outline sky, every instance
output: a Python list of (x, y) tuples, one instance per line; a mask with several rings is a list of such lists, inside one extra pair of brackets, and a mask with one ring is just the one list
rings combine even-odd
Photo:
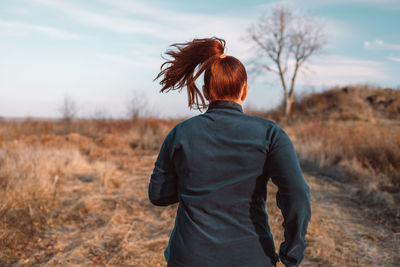
[[(302, 14), (316, 17), (325, 27), (327, 41), (322, 54), (312, 57), (296, 81), (298, 94), (324, 90), (334, 86), (343, 86), (363, 83), (395, 88), (400, 87), (400, 0), (340, 0), (264, 1), (256, 0), (238, 1), (206, 0), (200, 1), (152, 0), (0, 0), (0, 117), (61, 117), (60, 108), (66, 97), (77, 104), (77, 117), (95, 117), (101, 114), (110, 117), (125, 117), (130, 99), (137, 99), (143, 115), (164, 118), (172, 118), (198, 115), (200, 111), (188, 107), (186, 88), (161, 94), (159, 80), (153, 81), (164, 61), (161, 56), (171, 44), (190, 41), (195, 38), (218, 37), (226, 39), (226, 54), (239, 58), (247, 69), (249, 60), (254, 54), (254, 48), (244, 37), (248, 28), (255, 24), (262, 14), (278, 4), (287, 4)], [(282, 100), (282, 89), (278, 79), (271, 73), (264, 73), (257, 76), (251, 75), (248, 82), (249, 89), (247, 98), (243, 104), (244, 110), (249, 109), (267, 110), (276, 107)], [(202, 86), (202, 79), (197, 84)]]

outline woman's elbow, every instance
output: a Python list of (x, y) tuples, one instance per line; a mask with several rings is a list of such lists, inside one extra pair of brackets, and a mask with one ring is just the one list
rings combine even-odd
[(303, 210), (303, 211), (308, 219), (310, 219), (311, 215), (311, 204), (310, 187), (306, 184), (304, 184), (304, 185), (301, 189), (297, 191), (297, 196), (296, 198), (298, 202), (298, 205), (300, 205), (299, 210)]
[(178, 202), (178, 198), (177, 195), (165, 196), (155, 192), (153, 192), (151, 184), (149, 186), (148, 193), (148, 197), (151, 203), (156, 206), (166, 206), (171, 205)]
[(311, 204), (310, 187), (305, 183), (304, 183), (300, 185), (292, 186), (286, 190), (285, 189), (285, 193), (283, 193), (279, 194), (279, 198), (288, 198), (283, 202), (288, 202), (289, 206), (298, 207), (295, 209), (302, 210), (306, 210), (310, 212), (311, 206), (310, 208)]
[(175, 196), (169, 197), (158, 197), (150, 196), (149, 199), (152, 204), (156, 206), (168, 206), (176, 203), (179, 202), (177, 198)]

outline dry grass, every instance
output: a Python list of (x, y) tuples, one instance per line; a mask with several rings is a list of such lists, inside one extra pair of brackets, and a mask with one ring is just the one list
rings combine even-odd
[(381, 184), (381, 188), (396, 191), (400, 190), (400, 149), (400, 136), (399, 132), (400, 128), (400, 123), (396, 124), (386, 124), (383, 122), (379, 125), (356, 121), (337, 123), (333, 121), (319, 122), (321, 121), (308, 121), (288, 128), (293, 134), (293, 138), (298, 144), (299, 153), (303, 159), (307, 159), (312, 161), (320, 167), (335, 166), (340, 166), (350, 171), (355, 171), (354, 179), (365, 179), (357, 174), (361, 173), (372, 179), (377, 179)]
[(33, 250), (40, 248), (36, 246), (32, 247), (32, 242), (41, 235), (42, 231), (52, 224), (52, 219), (56, 213), (60, 203), (59, 192), (66, 182), (73, 177), (73, 173), (87, 170), (89, 166), (77, 149), (58, 149), (38, 148), (19, 142), (15, 142), (1, 150), (0, 158), (1, 166), (0, 171), (2, 195), (2, 205), (0, 210), (1, 222), (0, 232), (2, 260), (6, 260), (7, 264), (19, 258), (18, 252)]
[(119, 265), (124, 262), (139, 263), (145, 259), (137, 256), (140, 251), (145, 252), (154, 245), (152, 240), (139, 241), (146, 232), (145, 228), (156, 222), (159, 215), (153, 215), (150, 207), (150, 203), (146, 201), (147, 191), (144, 183), (136, 188), (135, 182), (140, 179), (145, 182), (149, 176), (149, 169), (155, 160), (154, 156), (165, 136), (175, 122), (152, 120), (116, 122), (108, 122), (100, 125), (96, 122), (78, 121), (73, 127), (82, 133), (71, 133), (59, 134), (58, 130), (63, 129), (63, 125), (56, 122), (30, 120), (19, 122), (2, 122), (0, 129), (0, 188), (1, 192), (0, 221), (0, 266), (16, 263), (20, 265), (43, 264), (61, 265), (80, 264), (85, 265), (106, 263)]
[(386, 121), (381, 121), (374, 124), (362, 121), (349, 121), (338, 123), (334, 121), (304, 121), (284, 127), (292, 138), (304, 169), (313, 169), (326, 176), (338, 182), (354, 185), (354, 196), (361, 204), (372, 207), (373, 215), (383, 223), (387, 223), (396, 231), (400, 231), (400, 209), (398, 203), (400, 203), (400, 123), (394, 123)]

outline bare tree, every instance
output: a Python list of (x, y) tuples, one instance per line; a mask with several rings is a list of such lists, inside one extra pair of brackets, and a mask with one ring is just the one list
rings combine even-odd
[(61, 114), (63, 126), (64, 126), (63, 133), (66, 134), (70, 133), (72, 130), (72, 120), (76, 115), (78, 111), (78, 106), (76, 102), (69, 96), (64, 94), (64, 98), (58, 109), (59, 113)]
[(105, 107), (96, 107), (92, 113), (91, 112), (90, 118), (96, 121), (105, 121), (111, 118), (108, 111)]
[(63, 101), (63, 102), (59, 108), (59, 111), (64, 121), (69, 122), (75, 117), (78, 111), (78, 107), (77, 103), (70, 97), (71, 96), (65, 95)]
[(270, 13), (264, 13), (255, 24), (249, 27), (245, 39), (250, 41), (255, 47), (256, 54), (251, 63), (253, 71), (257, 73), (266, 71), (274, 73), (279, 77), (284, 93), (284, 112), (285, 116), (290, 116), (292, 104), (294, 101), (294, 91), (296, 78), (300, 69), (304, 68), (303, 64), (313, 55), (321, 52), (322, 47), (325, 43), (324, 26), (316, 18), (305, 16), (296, 15), (292, 8), (280, 5), (272, 8)]
[(144, 91), (140, 91), (140, 93), (137, 91), (133, 91), (133, 95), (127, 100), (126, 105), (126, 114), (128, 118), (132, 120), (136, 120), (141, 117), (148, 111), (147, 107), (148, 101), (147, 97)]

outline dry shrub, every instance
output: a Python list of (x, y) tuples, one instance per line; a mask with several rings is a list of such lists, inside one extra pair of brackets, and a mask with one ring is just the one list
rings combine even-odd
[[(311, 159), (321, 167), (336, 165), (340, 165), (349, 169), (354, 169), (358, 172), (363, 172), (372, 178), (377, 175), (382, 174), (386, 175), (390, 179), (387, 181), (381, 181), (381, 177), (377, 177), (380, 182), (391, 182), (388, 184), (381, 184), (382, 187), (389, 185), (393, 186), (393, 190), (400, 190), (400, 135), (399, 133), (400, 127), (396, 126), (384, 125), (379, 126), (367, 123), (360, 122), (338, 123), (334, 121), (321, 122), (319, 121), (310, 121), (298, 124), (291, 130), (296, 133), (296, 141), (298, 141), (298, 146), (299, 152), (303, 158)], [(398, 127), (398, 131), (393, 129)]]
[(159, 120), (151, 119), (141, 121), (137, 121), (134, 126), (134, 130), (131, 132), (129, 137), (131, 141), (130, 144), (132, 148), (137, 148), (153, 150), (158, 150), (168, 133), (172, 128), (175, 122), (169, 122), (167, 121), (163, 122)]
[(24, 249), (29, 249), (29, 243), (41, 233), (58, 204), (58, 200), (57, 195), (59, 188), (74, 171), (82, 170), (89, 167), (77, 150), (65, 149), (60, 149), (56, 150), (43, 148), (38, 150), (36, 148), (18, 144), (19, 145), (12, 145), (0, 150), (0, 183), (1, 187), (0, 228), (1, 251), (9, 257), (13, 256), (18, 257), (17, 253)]
[[(110, 121), (105, 122), (101, 121), (84, 119), (74, 119), (69, 122), (69, 128), (66, 132), (64, 122), (62, 119), (41, 119), (28, 118), (24, 119), (6, 120), (0, 122), (0, 128), (7, 128), (10, 133), (9, 136), (24, 135), (67, 135), (71, 133), (75, 133), (92, 137), (101, 135), (107, 132), (109, 132), (110, 128), (117, 128), (116, 125), (118, 125), (118, 128), (123, 128), (124, 122)], [(124, 128), (129, 129), (129, 122), (128, 125)]]
[[(88, 190), (98, 190), (107, 194), (120, 187), (121, 183), (116, 177), (120, 175), (116, 167), (112, 162), (102, 161), (97, 161), (91, 164), (82, 156), (77, 147), (63, 148), (56, 148), (40, 146), (23, 142), (9, 142), (4, 148), (0, 149), (0, 193), (1, 197), (0, 216), (0, 265), (7, 265), (27, 256), (45, 246), (54, 246), (53, 241), (40, 242), (46, 230), (56, 225), (71, 226), (77, 225), (86, 229), (93, 227), (98, 227), (105, 224), (106, 219), (101, 212), (105, 207), (103, 202), (82, 198), (78, 196)], [(43, 259), (54, 256), (50, 249), (47, 254), (39, 255), (36, 260)]]
[(284, 127), (292, 138), (303, 167), (310, 163), (313, 168), (317, 167), (321, 173), (339, 182), (354, 183), (354, 195), (356, 200), (369, 207), (381, 221), (391, 222), (396, 227), (400, 226), (400, 210), (398, 204), (400, 200), (400, 127), (395, 124), (383, 121), (377, 124), (373, 124), (361, 121), (340, 122), (336, 121), (304, 121), (291, 126)]
[[(65, 131), (62, 120), (37, 120), (31, 119), (12, 121), (7, 120), (0, 122), (0, 148), (3, 142), (24, 139), (29, 139), (31, 143), (35, 143), (45, 145), (63, 146), (67, 144), (75, 145), (87, 149), (92, 141), (97, 144), (105, 148), (121, 148), (125, 146), (131, 149), (154, 150), (158, 150), (167, 134), (176, 124), (185, 119), (175, 120), (166, 120), (151, 118), (146, 119), (128, 120), (100, 120), (78, 119), (69, 121), (68, 131)], [(64, 140), (59, 137), (64, 137)]]

